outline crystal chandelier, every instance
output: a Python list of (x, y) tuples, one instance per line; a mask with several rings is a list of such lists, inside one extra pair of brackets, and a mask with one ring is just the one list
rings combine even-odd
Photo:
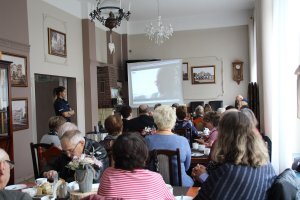
[[(110, 41), (108, 45), (109, 51), (110, 49), (111, 54), (114, 52), (115, 48), (113, 41), (112, 43), (112, 39), (111, 32), (112, 34), (112, 29), (117, 27), (121, 25), (121, 21), (124, 19), (128, 21), (131, 13), (130, 11), (125, 12), (123, 8), (121, 6), (121, 0), (95, 0), (98, 2), (96, 8), (92, 11), (91, 11), (89, 15), (90, 15), (91, 21), (93, 21), (96, 19), (100, 22), (106, 27), (110, 29)], [(130, 9), (130, 2), (129, 4), (129, 11)]]
[(157, 1), (158, 9), (158, 14), (157, 27), (153, 26), (152, 22), (151, 24), (146, 26), (146, 34), (149, 38), (150, 40), (154, 40), (155, 43), (159, 45), (161, 45), (163, 42), (171, 37), (173, 33), (173, 29), (170, 23), (169, 26), (165, 26), (163, 25), (159, 10), (159, 0)]

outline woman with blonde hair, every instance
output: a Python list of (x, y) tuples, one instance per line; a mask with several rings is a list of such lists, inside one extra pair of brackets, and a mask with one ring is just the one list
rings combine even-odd
[(208, 172), (209, 176), (203, 184), (198, 194), (195, 199), (251, 199), (255, 200), (260, 199), (266, 199), (266, 192), (271, 186), (276, 176), (275, 172), (269, 161), (268, 151), (264, 143), (259, 136), (260, 135), (255, 134), (255, 126), (251, 119), (242, 112), (226, 112), (220, 121), (219, 126), (219, 134), (212, 157), (216, 162), (220, 164), (218, 168)]

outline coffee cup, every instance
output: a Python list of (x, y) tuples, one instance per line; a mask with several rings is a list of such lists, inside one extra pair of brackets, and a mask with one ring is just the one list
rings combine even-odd
[(166, 184), (166, 185), (169, 190), (172, 195), (173, 193), (173, 188), (170, 184)]
[(201, 143), (198, 147), (199, 151), (204, 151), (205, 147), (205, 145), (201, 145)]
[(204, 148), (204, 155), (209, 155), (210, 153), (210, 148)]
[(47, 182), (47, 178), (39, 178), (35, 180), (35, 182), (37, 185), (41, 185)]
[(199, 144), (197, 143), (192, 143), (192, 148), (194, 149), (198, 149), (199, 148)]

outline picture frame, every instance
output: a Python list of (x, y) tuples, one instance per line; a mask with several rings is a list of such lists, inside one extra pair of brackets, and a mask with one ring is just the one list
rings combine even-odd
[(188, 62), (183, 62), (182, 65), (183, 76), (183, 80), (188, 80)]
[(12, 101), (12, 125), (13, 131), (28, 129), (29, 126), (28, 121), (28, 98), (24, 97), (25, 98), (13, 98)]
[(27, 57), (22, 55), (13, 54), (5, 52), (2, 52), (2, 60), (4, 60), (12, 62), (10, 66), (10, 72), (11, 86), (14, 87), (27, 87), (28, 85), (27, 66)]
[(192, 80), (192, 84), (210, 84), (215, 83), (215, 65), (211, 65), (207, 66), (195, 66), (191, 68)]
[(66, 34), (62, 32), (49, 28), (48, 29), (48, 52), (51, 56), (52, 55), (63, 57), (67, 57), (67, 51), (66, 38)]

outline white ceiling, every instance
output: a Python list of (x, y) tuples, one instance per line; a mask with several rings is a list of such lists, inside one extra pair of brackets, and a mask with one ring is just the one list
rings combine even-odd
[[(159, 0), (159, 6), (160, 14), (164, 22), (175, 24), (174, 30), (183, 30), (203, 28), (219, 27), (240, 25), (247, 24), (248, 19), (251, 14), (254, 7), (254, 0)], [(150, 21), (156, 20), (158, 15), (158, 0), (121, 0), (122, 7), (126, 10), (128, 10), (130, 2), (131, 6), (131, 16), (126, 30), (119, 32), (138, 33), (143, 32), (145, 25)], [(88, 18), (89, 13), (96, 5), (96, 0), (43, 0), (46, 2), (75, 16), (82, 18)], [(112, 1), (120, 1), (118, 0), (109, 0)]]

